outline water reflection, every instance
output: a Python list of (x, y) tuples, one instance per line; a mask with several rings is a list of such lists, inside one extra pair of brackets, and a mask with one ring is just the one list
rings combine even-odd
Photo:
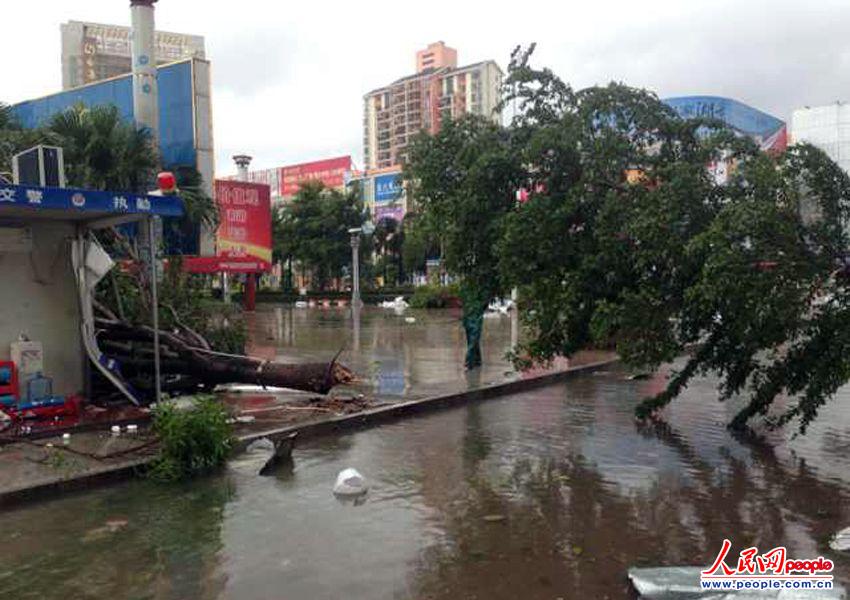
[[(791, 439), (788, 433), (765, 434), (763, 438), (732, 439), (722, 425), (736, 407), (717, 404), (709, 394), (714, 382), (698, 379), (666, 414), (667, 422), (638, 428), (633, 421), (633, 404), (661, 380), (635, 382), (617, 370), (575, 378), (565, 384), (413, 418), (346, 435), (305, 441), (296, 448), (294, 468), (265, 478), (235, 462), (224, 475), (182, 488), (165, 488), (138, 483), (0, 514), (4, 561), (0, 571), (0, 597), (30, 598), (111, 597), (232, 599), (301, 598), (630, 598), (625, 573), (629, 566), (703, 564), (713, 557), (725, 536), (739, 547), (755, 544), (765, 549), (782, 544), (799, 557), (824, 553), (837, 561), (837, 576), (847, 582), (850, 563), (826, 550), (828, 535), (848, 524), (850, 417), (841, 407), (850, 395), (845, 389), (804, 438)], [(370, 483), (369, 494), (358, 503), (339, 502), (330, 491), (338, 471), (354, 466)]]
[(70, 497), (54, 502), (40, 503), (2, 515), (2, 566), (0, 570), (0, 597), (20, 599), (67, 598), (152, 598), (164, 600), (191, 598), (216, 598), (225, 587), (227, 578), (220, 565), (221, 531), (225, 506), (232, 496), (232, 489), (225, 478), (213, 478), (194, 483), (191, 487), (169, 488), (138, 482)]
[[(457, 310), (408, 310), (402, 313), (376, 307), (318, 308), (294, 308), (290, 306), (262, 305), (247, 318), (250, 334), (249, 353), (282, 362), (308, 362), (329, 360), (339, 349), (344, 349), (342, 360), (356, 371), (360, 379), (355, 391), (377, 395), (386, 400), (424, 396), (455, 391), (463, 387), (465, 380), (463, 365), (465, 343)], [(478, 385), (500, 381), (513, 374), (505, 355), (512, 348), (512, 320), (516, 316), (495, 315), (487, 319), (483, 340), (485, 365), (479, 374)]]

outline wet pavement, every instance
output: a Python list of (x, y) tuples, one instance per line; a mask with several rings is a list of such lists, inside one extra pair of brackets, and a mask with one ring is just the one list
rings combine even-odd
[[(790, 554), (807, 559), (821, 553), (835, 560), (838, 579), (848, 581), (850, 561), (827, 550), (828, 536), (850, 523), (850, 413), (846, 410), (850, 389), (845, 387), (804, 437), (793, 438), (793, 430), (766, 434), (762, 440), (734, 440), (723, 426), (736, 408), (716, 403), (712, 379), (698, 379), (666, 413), (664, 423), (636, 426), (632, 410), (638, 399), (663, 387), (663, 372), (646, 381), (630, 381), (618, 367), (533, 391), (428, 414), (362, 431), (307, 441), (296, 448), (292, 467), (261, 478), (250, 456), (233, 462), (222, 475), (175, 487), (136, 481), (0, 513), (0, 540), (4, 558), (0, 571), (0, 598), (292, 599), (339, 598), (438, 599), (473, 598), (631, 598), (625, 574), (628, 566), (703, 565), (714, 557), (724, 537), (732, 538), (736, 550), (754, 544), (765, 550), (784, 543)], [(371, 486), (367, 496), (355, 502), (336, 499), (330, 492), (337, 472), (351, 465), (362, 472)]]
[[(222, 393), (222, 398), (233, 415), (245, 420), (236, 425), (236, 435), (241, 437), (309, 422), (323, 421), (385, 405), (448, 393), (455, 393), (538, 374), (515, 372), (505, 356), (516, 339), (516, 316), (493, 314), (486, 319), (483, 342), (484, 367), (468, 373), (461, 367), (466, 346), (457, 310), (411, 310), (401, 313), (369, 306), (356, 312), (343, 308), (324, 308), (297, 309), (291, 306), (260, 305), (257, 312), (248, 315), (250, 338), (248, 353), (280, 362), (328, 361), (342, 349), (341, 359), (354, 369), (359, 379), (355, 385), (337, 387), (329, 399), (290, 390), (264, 390), (255, 386), (235, 386), (243, 391)], [(26, 423), (34, 432), (44, 436), (38, 443), (59, 446), (55, 450), (19, 443), (0, 447), (0, 498), (42, 486), (52, 486), (137, 466), (149, 459), (152, 449), (108, 458), (117, 442), (108, 432), (107, 416), (145, 428), (150, 418), (148, 410), (129, 407), (98, 410), (88, 406), (81, 417)], [(591, 352), (552, 366), (554, 370), (607, 358), (611, 354)], [(70, 452), (62, 451), (61, 431), (71, 429)], [(3, 432), (7, 437), (18, 433), (14, 428)], [(82, 431), (100, 426), (100, 431)]]
[[(318, 362), (330, 360), (337, 352), (342, 351), (340, 359), (358, 375), (360, 382), (354, 386), (342, 386), (338, 391), (343, 394), (353, 391), (386, 401), (413, 399), (465, 390), (522, 377), (513, 368), (507, 356), (518, 338), (516, 314), (491, 313), (486, 317), (482, 341), (483, 367), (469, 372), (464, 371), (463, 362), (466, 348), (459, 309), (431, 310), (407, 310), (401, 313), (388, 309), (366, 306), (356, 313), (349, 308), (296, 308), (290, 305), (262, 305), (248, 319), (251, 341), (248, 351), (252, 355), (280, 362)], [(610, 354), (586, 353), (571, 362), (561, 361), (552, 367), (559, 368), (591, 361)]]

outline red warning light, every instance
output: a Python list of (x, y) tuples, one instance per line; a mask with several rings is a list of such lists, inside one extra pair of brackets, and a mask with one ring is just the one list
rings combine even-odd
[(176, 179), (173, 173), (165, 171), (167, 172), (161, 172), (157, 175), (158, 189), (164, 194), (172, 194), (176, 192)]

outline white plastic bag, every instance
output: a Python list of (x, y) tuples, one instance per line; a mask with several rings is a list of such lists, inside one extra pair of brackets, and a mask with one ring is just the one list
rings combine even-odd
[(363, 476), (355, 468), (347, 468), (340, 472), (337, 477), (336, 482), (333, 488), (333, 493), (342, 496), (349, 496), (360, 495), (366, 492), (368, 487)]

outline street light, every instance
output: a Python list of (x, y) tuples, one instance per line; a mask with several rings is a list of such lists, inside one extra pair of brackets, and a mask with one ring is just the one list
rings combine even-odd
[(348, 231), (351, 237), (352, 259), (352, 307), (359, 308), (362, 306), (360, 291), (359, 256), (360, 234), (371, 235), (374, 231), (375, 227), (371, 221), (366, 221), (362, 227), (350, 228)]
[(351, 237), (352, 259), (352, 298), (351, 302), (353, 308), (359, 308), (362, 304), (360, 292), (359, 257), (360, 235), (363, 230), (360, 226), (356, 228), (350, 228), (348, 231)]

